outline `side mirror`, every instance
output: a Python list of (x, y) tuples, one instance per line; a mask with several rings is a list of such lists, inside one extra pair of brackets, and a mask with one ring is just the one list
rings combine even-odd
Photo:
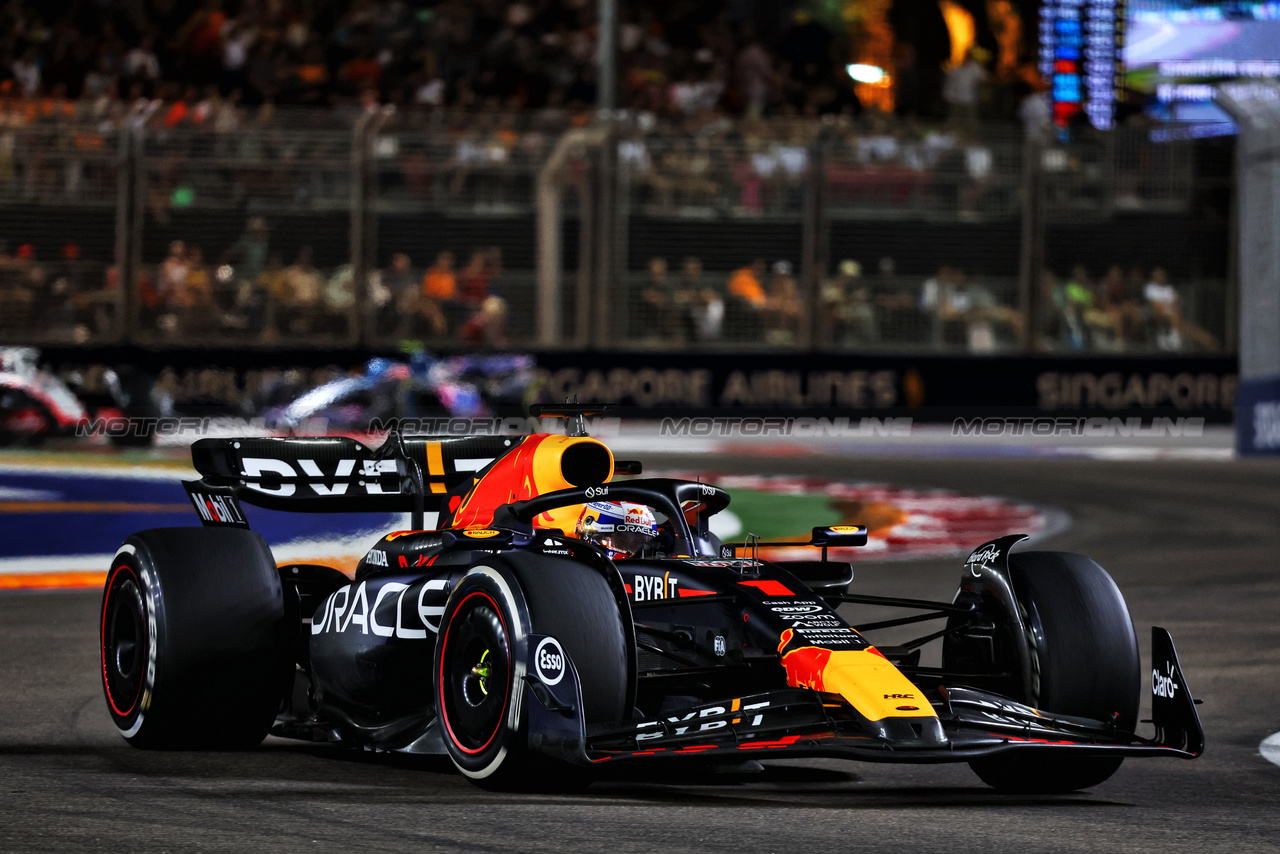
[(826, 547), (852, 547), (865, 546), (868, 538), (868, 530), (866, 526), (856, 525), (836, 525), (838, 526), (813, 527), (810, 545)]

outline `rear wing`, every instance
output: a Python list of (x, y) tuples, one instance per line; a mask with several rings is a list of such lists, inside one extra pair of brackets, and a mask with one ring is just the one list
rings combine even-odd
[(203, 439), (192, 444), (192, 461), (202, 479), (183, 483), (203, 524), (248, 527), (238, 502), (275, 510), (306, 512), (413, 512), (413, 527), (421, 528), (425, 511), (439, 512), (452, 491), (470, 487), (487, 467), (525, 441), (525, 436), (404, 437), (393, 431), (381, 447), (373, 450), (349, 437)]

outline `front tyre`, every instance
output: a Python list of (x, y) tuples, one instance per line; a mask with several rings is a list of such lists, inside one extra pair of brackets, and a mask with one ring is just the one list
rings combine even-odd
[(555, 637), (574, 662), (581, 680), (584, 719), (587, 724), (624, 718), (629, 677), (625, 628), (607, 581), (593, 569), (570, 560), (532, 554), (515, 554), (469, 570), (452, 590), (442, 620), (434, 660), (438, 712), (442, 736), (456, 768), (480, 785), (497, 789), (520, 788), (535, 780), (573, 786), (577, 781), (570, 765), (533, 769), (541, 760), (531, 754), (528, 745), (527, 701), (524, 678), (532, 652), (527, 640), (531, 632)]
[(283, 591), (271, 552), (259, 534), (245, 530), (189, 527), (146, 530), (128, 538), (114, 557), (105, 584), (100, 621), (101, 676), (109, 713), (120, 734), (133, 746), (151, 748), (242, 748), (256, 746), (267, 734), (278, 711), (292, 669)]
[[(1132, 732), (1136, 726), (1141, 688), (1140, 660), (1136, 636), (1124, 598), (1109, 574), (1093, 560), (1077, 554), (1061, 552), (1020, 552), (1009, 555), (1010, 577), (1024, 624), (1032, 662), (1032, 682), (1022, 700), (1041, 710), (1114, 722), (1119, 731)], [(983, 781), (1002, 791), (1025, 793), (1063, 793), (1091, 787), (1108, 779), (1119, 767), (1124, 757), (1036, 751), (1024, 749), (975, 760), (969, 764)]]

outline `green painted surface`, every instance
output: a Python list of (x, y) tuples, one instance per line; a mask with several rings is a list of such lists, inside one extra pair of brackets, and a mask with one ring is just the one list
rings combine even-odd
[(731, 503), (728, 509), (742, 520), (742, 537), (748, 532), (757, 533), (763, 540), (772, 540), (787, 537), (808, 537), (811, 528), (815, 526), (840, 524), (842, 520), (839, 513), (829, 505), (828, 497), (811, 495), (789, 495), (745, 489), (733, 489)]

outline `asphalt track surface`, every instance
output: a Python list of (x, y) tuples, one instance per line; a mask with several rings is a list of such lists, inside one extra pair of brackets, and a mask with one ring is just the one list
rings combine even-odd
[[(759, 773), (713, 774), (691, 769), (597, 782), (580, 794), (490, 794), (473, 786), (440, 761), (395, 761), (276, 740), (248, 753), (160, 753), (125, 746), (109, 722), (97, 674), (97, 591), (0, 595), (0, 851), (118, 851), (536, 851), (679, 852), (936, 851), (1227, 852), (1280, 851), (1280, 769), (1259, 755), (1259, 742), (1280, 728), (1280, 471), (1277, 462), (1110, 462), (1079, 460), (808, 459), (702, 459), (708, 471), (816, 474), (996, 494), (1054, 505), (1070, 512), (1075, 524), (1047, 545), (1091, 554), (1112, 572), (1127, 597), (1147, 659), (1150, 624), (1172, 630), (1191, 689), (1199, 697), (1209, 748), (1200, 760), (1129, 760), (1111, 780), (1088, 792), (1056, 797), (996, 795), (963, 766), (890, 766), (828, 761), (774, 761)], [(944, 598), (953, 593), (960, 569), (956, 560), (859, 566), (858, 590)], [(686, 458), (648, 463), (687, 467)]]

